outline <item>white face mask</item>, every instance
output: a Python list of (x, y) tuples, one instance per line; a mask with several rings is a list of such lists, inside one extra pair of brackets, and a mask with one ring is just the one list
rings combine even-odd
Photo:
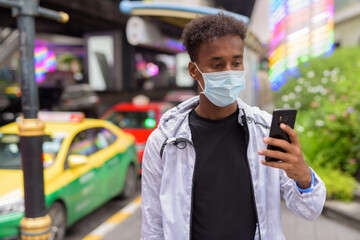
[(226, 71), (206, 73), (202, 73), (194, 61), (195, 66), (202, 75), (205, 83), (205, 90), (201, 85), (199, 81), (199, 84), (202, 90), (201, 94), (203, 94), (215, 105), (220, 107), (224, 107), (229, 105), (235, 101), (245, 86), (245, 71)]

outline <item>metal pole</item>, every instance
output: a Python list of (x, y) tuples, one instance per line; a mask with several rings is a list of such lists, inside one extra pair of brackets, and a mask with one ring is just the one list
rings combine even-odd
[(45, 203), (43, 165), (42, 156), (42, 143), (45, 125), (37, 118), (39, 107), (38, 89), (35, 77), (34, 50), (35, 30), (34, 16), (40, 15), (49, 18), (54, 19), (60, 22), (66, 22), (69, 18), (67, 14), (63, 12), (59, 13), (38, 6), (38, 0), (17, 0), (19, 1), (0, 0), (0, 6), (11, 8), (17, 17), (17, 23), (19, 32), (20, 46), (21, 87), (22, 91), (22, 106), (23, 118), (18, 123), (22, 161), (24, 189), (25, 215), (20, 224), (22, 240), (48, 240), (51, 234), (51, 219), (47, 213)]
[(21, 79), (21, 85), (23, 94), (22, 97), (22, 111), (24, 115), (24, 118), (37, 118), (37, 113), (39, 108), (38, 91), (37, 85), (35, 79), (34, 48), (35, 30), (34, 21), (34, 17), (20, 14), (17, 19), (19, 33), (20, 45), (19, 49), (20, 51), (20, 55)]
[[(21, 136), (22, 161), (24, 174), (25, 204), (25, 217), (36, 217), (45, 215), (46, 211), (44, 197), (44, 190), (42, 154), (42, 139), (38, 136)], [(22, 75), (21, 74), (22, 81), (21, 85), (23, 94), (22, 97), (22, 110), (24, 117), (24, 122), (27, 119), (37, 119), (37, 115), (39, 107), (38, 92), (34, 74), (35, 69), (34, 62), (34, 18), (30, 16), (20, 16), (18, 18), (18, 26), (20, 37), (20, 63)]]
[(20, 223), (21, 227), (21, 233), (22, 239), (34, 239), (34, 235), (43, 239), (48, 239), (50, 236), (51, 219), (47, 214), (45, 203), (42, 153), (42, 141), (44, 133), (44, 124), (36, 118), (39, 108), (38, 89), (35, 78), (34, 51), (35, 32), (34, 15), (34, 11), (37, 7), (37, 1), (24, 1), (25, 11), (19, 11), (17, 22), (19, 32), (20, 46), (20, 57), (22, 97), (22, 110), (24, 118), (19, 123), (20, 146), (22, 158), (23, 177), (24, 187), (25, 216)]

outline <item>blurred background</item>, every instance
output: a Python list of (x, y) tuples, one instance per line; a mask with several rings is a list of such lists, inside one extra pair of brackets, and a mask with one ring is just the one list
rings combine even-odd
[[(182, 4), (188, 8), (205, 9), (223, 9), (242, 17), (249, 29), (245, 44), (246, 89), (239, 95), (244, 101), (271, 113), (274, 108), (296, 108), (298, 112), (296, 126), (306, 160), (322, 178), (326, 184), (328, 201), (323, 214), (341, 221), (348, 221), (349, 225), (360, 226), (360, 192), (359, 188), (360, 174), (360, 102), (357, 97), (360, 92), (360, 0), (188, 0), (163, 2), (154, 0), (147, 3)], [(187, 68), (189, 60), (180, 40), (182, 29), (191, 17), (178, 16), (134, 7), (135, 1), (105, 0), (40, 0), (40, 6), (63, 11), (69, 14), (70, 20), (66, 23), (60, 23), (39, 17), (35, 19), (36, 28), (34, 57), (36, 82), (39, 90), (39, 102), (41, 111), (81, 111), (89, 118), (100, 118), (108, 120), (125, 129), (129, 124), (115, 119), (114, 112), (127, 112), (127, 119), (139, 122), (154, 119), (134, 128), (152, 128), (156, 126), (158, 117), (171, 107), (197, 94), (197, 85), (189, 75)], [(19, 48), (19, 33), (11, 9), (0, 8), (0, 126), (16, 121), (21, 114), (21, 78)], [(128, 127), (137, 139), (137, 149), (142, 152), (148, 133), (138, 135)], [(160, 105), (149, 105), (147, 110), (140, 110), (135, 107), (147, 105), (151, 102), (160, 102)], [(132, 101), (138, 95), (143, 96), (142, 100)], [(149, 113), (140, 115), (137, 111)]]

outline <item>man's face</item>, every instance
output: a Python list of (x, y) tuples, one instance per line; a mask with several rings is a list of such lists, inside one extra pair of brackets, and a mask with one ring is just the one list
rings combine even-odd
[[(204, 73), (224, 71), (233, 70), (244, 70), (243, 60), (244, 50), (244, 43), (240, 36), (231, 35), (227, 35), (219, 38), (213, 38), (208, 42), (202, 44), (199, 50), (198, 56), (198, 60), (197, 64), (200, 70)], [(193, 63), (189, 63), (189, 70), (190, 74), (195, 80), (199, 80), (201, 85), (204, 87), (204, 81), (201, 75)]]

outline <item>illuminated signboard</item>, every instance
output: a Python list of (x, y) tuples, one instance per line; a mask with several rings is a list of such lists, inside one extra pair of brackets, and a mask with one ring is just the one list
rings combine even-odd
[(54, 52), (45, 47), (41, 46), (37, 47), (36, 46), (34, 52), (35, 64), (35, 76), (36, 82), (40, 83), (44, 81), (46, 76), (46, 72), (51, 72), (56, 70), (56, 58)]
[(334, 0), (271, 0), (270, 5), (270, 28), (272, 32), (272, 39), (270, 43), (269, 60), (269, 73), (271, 85), (271, 89), (275, 91), (285, 84), (287, 79), (286, 76), (297, 72), (297, 68), (298, 64), (309, 60), (309, 58), (321, 56), (328, 56), (333, 52), (334, 46)]

